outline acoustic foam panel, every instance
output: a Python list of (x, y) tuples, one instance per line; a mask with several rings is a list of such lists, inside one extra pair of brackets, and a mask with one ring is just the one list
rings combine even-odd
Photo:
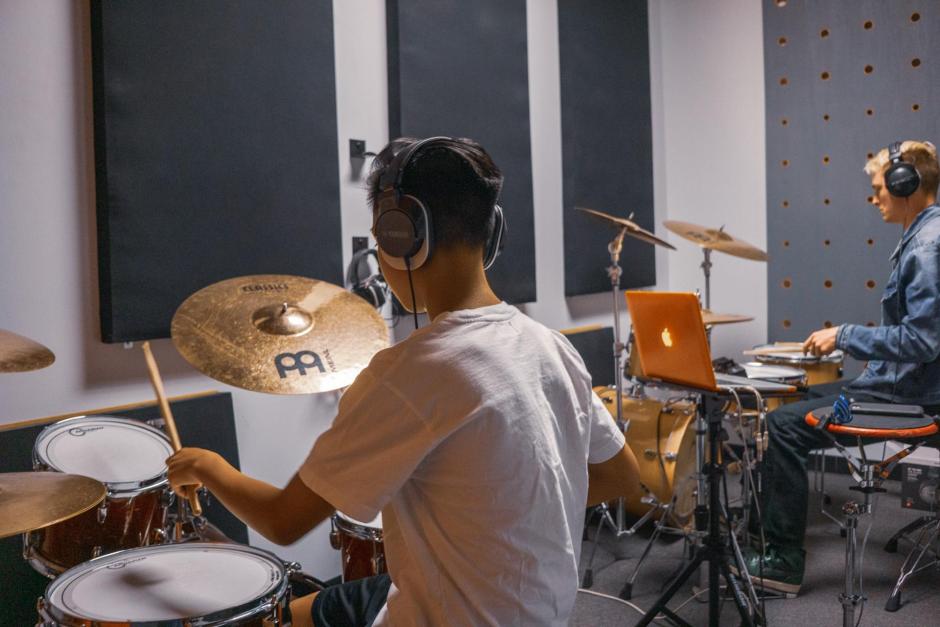
[(505, 213), (507, 228), (504, 251), (487, 274), (496, 292), (509, 303), (531, 302), (536, 299), (533, 201), (528, 89), (526, 0), (478, 0), (470, 3), (457, 0), (387, 0), (390, 137), (408, 136), (421, 137), (440, 135), (474, 138), (489, 152), (506, 177), (500, 200)]
[[(239, 463), (232, 400), (229, 392), (170, 402), (181, 440), (185, 445), (213, 449), (238, 469)], [(50, 581), (33, 570), (22, 557), (22, 536), (12, 536), (0, 540), (0, 626), (33, 625), (37, 621), (36, 602)], [(49, 422), (0, 431), (0, 472), (24, 472), (32, 470), (32, 450), (38, 435)], [(231, 539), (244, 544), (248, 542), (247, 527), (213, 499), (203, 501), (204, 515)], [(159, 407), (154, 406), (111, 412), (107, 414), (142, 420), (160, 418)]]
[(106, 343), (168, 336), (173, 311), (189, 295), (207, 285), (229, 277), (265, 273), (297, 274), (341, 284), (342, 269), (331, 0), (283, 0), (261, 3), (248, 0), (209, 0), (201, 2), (169, 3), (140, 0), (105, 2), (92, 2), (93, 68), (101, 330)]
[[(926, 139), (940, 144), (940, 62), (935, 41), (940, 28), (940, 6), (915, 0), (821, 3), (792, 0), (764, 0), (764, 32), (767, 156), (768, 292), (768, 335), (770, 340), (802, 340), (813, 330), (845, 322), (880, 325), (880, 299), (891, 269), (889, 258), (901, 235), (900, 226), (884, 224), (876, 208), (870, 205), (870, 178), (862, 171), (867, 158), (895, 140)], [(846, 369), (857, 373), (858, 363)]]
[[(643, 228), (654, 231), (648, 19), (646, 0), (558, 0), (563, 168), (565, 294), (569, 296), (601, 292), (611, 289), (606, 269), (611, 264), (607, 244), (617, 232), (575, 210), (576, 206), (591, 208), (622, 217), (633, 215), (633, 220)], [(653, 285), (655, 281), (655, 255), (651, 245), (626, 238), (620, 261), (623, 272), (620, 287), (629, 288)]]

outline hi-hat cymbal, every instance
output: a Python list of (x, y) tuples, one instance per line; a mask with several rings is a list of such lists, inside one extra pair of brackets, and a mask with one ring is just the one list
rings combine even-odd
[(52, 525), (87, 511), (102, 501), (106, 494), (106, 488), (102, 483), (88, 477), (54, 472), (17, 472), (13, 473), (0, 473), (0, 538), (11, 536)]
[(754, 318), (750, 316), (735, 314), (726, 314), (713, 312), (710, 310), (702, 308), (701, 312), (704, 325), (709, 326), (715, 325), (739, 323), (743, 322), (752, 321)]
[(7, 330), (0, 329), (0, 373), (21, 372), (42, 369), (52, 364), (55, 360), (54, 354), (46, 347), (30, 339)]
[(669, 230), (684, 238), (697, 244), (701, 247), (719, 251), (734, 256), (757, 261), (768, 261), (767, 253), (756, 247), (725, 232), (723, 228), (715, 229), (680, 221), (666, 220), (663, 225)]
[(323, 281), (288, 275), (254, 275), (225, 280), (206, 287), (187, 298), (177, 310), (170, 326), (174, 344), (187, 361), (208, 376), (228, 384), (254, 391), (281, 394), (299, 394), (329, 391), (348, 386), (378, 351), (388, 346), (388, 329), (380, 314), (366, 301), (342, 288)]
[(618, 229), (622, 228), (626, 228), (626, 234), (632, 237), (648, 243), (665, 247), (669, 249), (675, 250), (674, 246), (657, 236), (651, 232), (644, 229), (629, 219), (618, 217), (599, 211), (587, 208), (575, 207), (576, 210), (581, 211), (601, 220), (613, 227)]

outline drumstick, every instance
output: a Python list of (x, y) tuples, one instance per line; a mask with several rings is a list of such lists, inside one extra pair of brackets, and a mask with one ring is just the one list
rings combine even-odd
[[(167, 433), (170, 439), (173, 450), (178, 452), (181, 448), (181, 443), (169, 403), (167, 399), (159, 372), (148, 341), (144, 341), (141, 345), (147, 366), (151, 383), (157, 398)], [(203, 513), (195, 487), (194, 486), (189, 495), (189, 501), (194, 515), (199, 516)]]
[(743, 354), (747, 356), (758, 356), (779, 353), (803, 353), (802, 343), (781, 343), (743, 351)]

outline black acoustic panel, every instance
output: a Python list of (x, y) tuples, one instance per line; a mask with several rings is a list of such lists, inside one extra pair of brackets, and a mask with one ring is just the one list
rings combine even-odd
[(94, 102), (102, 339), (111, 342), (168, 336), (173, 311), (188, 295), (209, 284), (233, 276), (267, 273), (300, 274), (341, 284), (342, 271), (332, 16), (331, 0), (279, 0), (275, 2), (228, 0), (176, 3), (129, 0), (113, 2), (92, 2)]
[[(185, 445), (213, 449), (238, 469), (239, 464), (231, 394), (224, 393), (171, 402), (181, 440)], [(36, 599), (44, 593), (49, 580), (35, 572), (22, 557), (22, 536), (0, 539), (0, 625), (32, 625), (36, 623)], [(22, 472), (32, 470), (32, 449), (38, 434), (46, 425), (41, 424), (21, 428), (0, 431), (0, 472)], [(247, 528), (221, 505), (211, 500), (204, 504), (204, 515), (231, 539), (241, 543), (248, 543)], [(108, 414), (144, 420), (159, 417), (159, 408), (153, 406)]]
[(612, 327), (603, 327), (598, 329), (591, 329), (583, 331), (576, 330), (563, 333), (580, 354), (592, 379), (592, 387), (616, 385), (613, 358), (613, 352), (614, 336)]
[(471, 3), (459, 0), (387, 0), (390, 137), (442, 135), (473, 138), (486, 148), (506, 177), (500, 200), (508, 226), (504, 251), (487, 274), (496, 292), (509, 303), (536, 301), (533, 199), (528, 89), (526, 0), (477, 0)]
[[(607, 244), (616, 232), (582, 213), (575, 211), (574, 207), (587, 207), (622, 217), (634, 214), (633, 220), (645, 229), (654, 230), (648, 21), (646, 0), (558, 0), (563, 171), (565, 294), (569, 296), (601, 292), (611, 289), (605, 269), (610, 263)], [(630, 288), (653, 285), (655, 281), (655, 255), (651, 245), (627, 238), (621, 255), (622, 287)]]

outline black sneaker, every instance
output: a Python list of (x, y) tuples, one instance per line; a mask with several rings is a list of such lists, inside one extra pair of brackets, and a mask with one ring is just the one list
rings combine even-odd
[[(789, 596), (796, 596), (800, 589), (804, 575), (805, 563), (805, 551), (799, 548), (784, 547), (771, 544), (767, 544), (765, 553), (762, 559), (759, 552), (751, 548), (743, 549), (743, 556), (745, 565), (754, 585), (765, 589), (783, 593)], [(731, 570), (738, 574), (737, 569), (732, 565)]]

